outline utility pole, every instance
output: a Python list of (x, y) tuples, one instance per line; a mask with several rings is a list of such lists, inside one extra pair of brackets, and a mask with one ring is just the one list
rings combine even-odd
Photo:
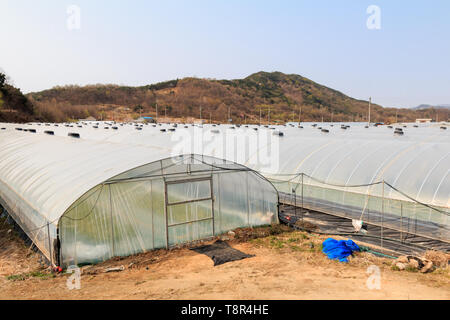
[(231, 106), (229, 106), (228, 109), (228, 118), (227, 122), (230, 122), (231, 116)]
[(158, 122), (158, 105), (156, 102), (156, 122)]
[(394, 122), (398, 123), (398, 111), (396, 111), (396, 121)]
[(371, 114), (371, 97), (369, 98), (369, 102), (368, 117), (368, 125), (370, 128)]
[(268, 125), (270, 125), (270, 106), (269, 104), (268, 115)]
[(300, 107), (299, 118), (299, 126), (301, 123), (302, 109), (301, 105)]
[(200, 120), (202, 120), (202, 106), (200, 106)]
[(165, 118), (166, 120), (164, 121), (167, 121), (167, 106), (165, 106)]
[(259, 125), (261, 125), (262, 111), (262, 106), (260, 106), (260, 110), (259, 121)]

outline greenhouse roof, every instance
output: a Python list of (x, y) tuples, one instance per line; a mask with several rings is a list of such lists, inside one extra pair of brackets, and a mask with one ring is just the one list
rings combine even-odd
[[(342, 129), (340, 125), (302, 123), (303, 129), (296, 126), (257, 126), (169, 124), (153, 125), (120, 124), (109, 122), (87, 124), (0, 124), (0, 148), (0, 180), (37, 206), (39, 211), (52, 212), (50, 219), (63, 213), (67, 206), (92, 187), (126, 170), (150, 162), (182, 154), (202, 154), (239, 163), (260, 172), (268, 178), (283, 180), (295, 179), (300, 172), (330, 184), (347, 186), (365, 184), (384, 180), (408, 195), (426, 204), (448, 208), (450, 204), (450, 131), (441, 129), (442, 124), (413, 126), (413, 124), (375, 127), (366, 128), (361, 124)], [(376, 189), (360, 188), (358, 192), (380, 192)], [(393, 134), (396, 127), (403, 130), (403, 135)], [(78, 133), (79, 139), (67, 137), (69, 133)], [(387, 197), (399, 198), (399, 194), (388, 192)], [(37, 132), (23, 132), (32, 128)], [(324, 133), (319, 127), (329, 131)], [(315, 183), (311, 179), (305, 183)], [(281, 131), (283, 135), (274, 134)]]

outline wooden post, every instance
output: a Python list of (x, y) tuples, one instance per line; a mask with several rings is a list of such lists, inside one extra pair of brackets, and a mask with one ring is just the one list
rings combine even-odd
[(296, 218), (297, 216), (297, 203), (296, 199), (297, 201), (296, 193), (296, 189), (297, 188), (293, 189), (294, 193), (294, 199), (295, 213)]
[(167, 205), (168, 201), (167, 188), (167, 184), (164, 177), (164, 212), (166, 224), (166, 249), (169, 249), (169, 237), (168, 220), (168, 214)]
[(383, 179), (382, 188), (382, 204), (381, 221), (381, 248), (383, 248), (383, 235), (384, 213), (384, 187), (385, 183)]
[(215, 219), (214, 206), (215, 198), (214, 200), (213, 182), (213, 176), (211, 172), (210, 186), (211, 198), (212, 220), (212, 224), (213, 238), (215, 235)]
[(51, 223), (48, 223), (47, 226), (48, 240), (49, 248), (50, 262), (52, 266), (53, 264), (53, 259), (52, 250), (50, 234), (49, 224)]
[(114, 235), (115, 237), (114, 230), (113, 215), (112, 202), (111, 189), (111, 185), (108, 185), (110, 201), (110, 218), (111, 228), (112, 246), (112, 257), (116, 256), (115, 255), (115, 246)]
[(302, 227), (303, 225), (304, 206), (304, 173), (301, 174), (302, 178), (302, 196), (301, 200), (302, 204), (302, 211), (301, 209), (302, 215)]
[(400, 228), (400, 240), (403, 241), (403, 205), (404, 204), (400, 203), (401, 217), (401, 222), (400, 220), (401, 225)]

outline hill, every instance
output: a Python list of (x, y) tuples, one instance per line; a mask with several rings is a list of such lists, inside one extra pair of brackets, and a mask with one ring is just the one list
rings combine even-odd
[(449, 109), (450, 111), (450, 104), (432, 105), (426, 104), (422, 104), (418, 106), (411, 109), (418, 110), (434, 109)]
[[(354, 99), (340, 92), (319, 84), (299, 75), (276, 72), (260, 72), (243, 79), (227, 80), (188, 78), (173, 80), (156, 84), (138, 87), (111, 85), (65, 86), (28, 94), (27, 96), (36, 108), (36, 115), (49, 121), (64, 121), (68, 118), (83, 118), (89, 116), (106, 119), (130, 119), (139, 115), (156, 116), (157, 105), (159, 118), (166, 116), (176, 118), (200, 117), (200, 108), (203, 120), (210, 118), (214, 121), (226, 121), (229, 113), (234, 122), (259, 122), (260, 111), (264, 122), (270, 117), (270, 121), (297, 121), (301, 109), (301, 121), (308, 121), (331, 121), (367, 121), (368, 101)], [(435, 113), (428, 110), (415, 110), (384, 108), (378, 105), (372, 105), (372, 121), (393, 122), (397, 112), (399, 121), (412, 121), (417, 118), (435, 117)], [(449, 118), (450, 112), (443, 110), (440, 119)]]
[(32, 103), (24, 96), (20, 90), (7, 83), (7, 77), (5, 74), (0, 72), (0, 122), (23, 122), (30, 121), (36, 119)]

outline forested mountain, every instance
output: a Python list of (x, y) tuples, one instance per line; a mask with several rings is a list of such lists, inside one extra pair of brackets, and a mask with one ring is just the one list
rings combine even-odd
[[(138, 87), (111, 85), (65, 86), (28, 94), (29, 101), (35, 107), (34, 116), (45, 121), (63, 121), (91, 116), (106, 119), (131, 119), (140, 115), (156, 116), (157, 105), (159, 117), (187, 118), (189, 117), (200, 118), (200, 108), (202, 118), (215, 121), (226, 121), (229, 113), (235, 122), (258, 122), (260, 114), (267, 121), (270, 112), (270, 121), (297, 121), (301, 114), (301, 121), (349, 121), (367, 121), (368, 101), (354, 99), (340, 92), (319, 84), (299, 75), (276, 72), (258, 72), (243, 79), (225, 80), (186, 78)], [(421, 110), (384, 108), (378, 105), (372, 105), (372, 121), (394, 122), (397, 114), (398, 121), (413, 121), (417, 118), (436, 118), (436, 110), (432, 109)], [(439, 120), (450, 118), (450, 110), (439, 110)]]

